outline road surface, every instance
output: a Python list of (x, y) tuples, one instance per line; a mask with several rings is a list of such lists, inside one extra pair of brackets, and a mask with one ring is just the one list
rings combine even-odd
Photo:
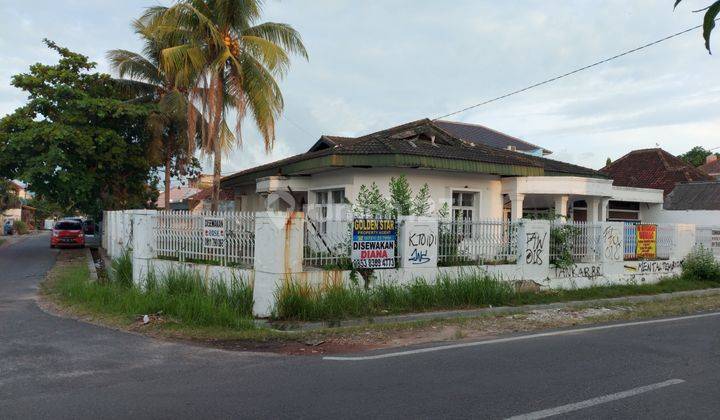
[(720, 418), (720, 318), (719, 314), (564, 333), (528, 336), (460, 347), (441, 344), (432, 348), (386, 350), (334, 359), (231, 352), (160, 341), (53, 316), (38, 309), (34, 298), (40, 282), (60, 251), (49, 249), (47, 236), (40, 236), (0, 249), (0, 418), (206, 418), (210, 417), (279, 418), (525, 418), (556, 416), (563, 418)]

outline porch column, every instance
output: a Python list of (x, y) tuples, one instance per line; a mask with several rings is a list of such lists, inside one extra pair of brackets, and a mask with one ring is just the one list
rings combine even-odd
[(523, 208), (524, 194), (518, 193), (509, 193), (508, 195), (511, 202), (511, 220), (518, 220), (523, 218)]
[(567, 207), (569, 196), (564, 195), (554, 197), (555, 213), (558, 217), (559, 216), (562, 221), (567, 221)]
[(599, 217), (599, 221), (603, 222), (607, 221), (608, 215), (608, 208), (610, 199), (604, 198), (600, 201)]
[(599, 212), (600, 199), (596, 197), (586, 198), (587, 208), (587, 217), (586, 219), (588, 223), (592, 223), (600, 221), (604, 221), (599, 218), (600, 215)]

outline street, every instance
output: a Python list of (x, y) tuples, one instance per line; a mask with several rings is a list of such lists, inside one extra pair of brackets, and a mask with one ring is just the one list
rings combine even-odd
[[(589, 328), (571, 333), (538, 334), (524, 338), (458, 346), (442, 343), (434, 350), (391, 349), (348, 357), (302, 357), (225, 351), (166, 342), (46, 314), (36, 304), (37, 287), (60, 251), (50, 249), (47, 235), (40, 235), (0, 249), (0, 418), (199, 418), (222, 417), (261, 418), (490, 418), (539, 418), (556, 415), (572, 418), (717, 418), (720, 414), (720, 317), (715, 314), (648, 323), (640, 322), (609, 328)], [(392, 357), (367, 357), (384, 354)]]

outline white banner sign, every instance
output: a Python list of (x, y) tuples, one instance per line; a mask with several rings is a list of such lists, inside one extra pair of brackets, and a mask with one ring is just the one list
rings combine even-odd
[(203, 243), (205, 248), (224, 249), (225, 247), (225, 233), (224, 218), (219, 218), (205, 217), (203, 220)]

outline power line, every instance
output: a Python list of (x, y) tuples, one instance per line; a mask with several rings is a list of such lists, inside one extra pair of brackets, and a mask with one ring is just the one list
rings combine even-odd
[(704, 25), (698, 25), (673, 34), (633, 49), (628, 50), (624, 52), (563, 74), (505, 94), (461, 109), (432, 119), (436, 120), (449, 117), (482, 106), (495, 102), (500, 100), (529, 90), (558, 80), (600, 65), (652, 46), (700, 28)]

